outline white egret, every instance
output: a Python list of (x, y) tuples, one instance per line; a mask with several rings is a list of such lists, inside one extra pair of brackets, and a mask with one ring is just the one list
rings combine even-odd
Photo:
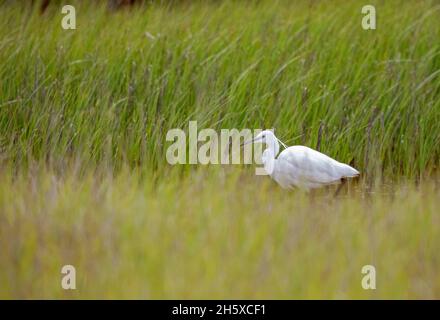
[[(265, 143), (267, 146), (262, 155), (262, 161), (265, 171), (283, 188), (291, 188), (296, 187), (307, 190), (320, 187), (331, 184), (336, 184), (346, 180), (346, 178), (351, 178), (359, 176), (359, 172), (355, 169), (348, 165), (337, 161), (320, 152), (304, 146), (294, 146), (288, 147), (277, 138), (271, 130), (264, 130), (254, 138), (242, 144), (243, 145), (250, 143)], [(278, 156), (280, 142), (285, 148)]]

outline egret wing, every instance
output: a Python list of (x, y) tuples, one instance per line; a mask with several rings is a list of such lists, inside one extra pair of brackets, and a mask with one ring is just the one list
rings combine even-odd
[(284, 179), (287, 180), (291, 180), (293, 184), (303, 184), (309, 187), (315, 187), (324, 184), (329, 184), (337, 182), (344, 177), (350, 177), (359, 174), (356, 170), (331, 158), (324, 154), (304, 146), (293, 146), (284, 150), (278, 157), (278, 166), (281, 174), (286, 175)]

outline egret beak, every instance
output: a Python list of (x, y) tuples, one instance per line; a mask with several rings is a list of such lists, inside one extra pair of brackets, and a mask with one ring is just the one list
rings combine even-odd
[(243, 146), (254, 142), (254, 139), (250, 139), (252, 140), (248, 140), (246, 141), (241, 144), (240, 143), (240, 147), (244, 147)]

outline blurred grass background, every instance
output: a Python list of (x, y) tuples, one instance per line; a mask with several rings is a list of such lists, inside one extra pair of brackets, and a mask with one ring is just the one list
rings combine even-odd
[[(69, 297), (102, 298), (436, 298), (440, 296), (438, 219), (439, 195), (438, 170), (440, 150), (440, 57), (440, 5), (438, 1), (371, 1), (377, 8), (377, 31), (366, 31), (360, 28), (362, 1), (188, 1), (141, 5), (128, 10), (109, 11), (102, 2), (72, 1), (77, 13), (77, 30), (62, 30), (60, 7), (52, 4), (43, 15), (22, 1), (0, 3), (0, 298)], [(357, 167), (364, 175), (359, 184), (350, 186), (337, 201), (325, 190), (314, 195), (282, 191), (267, 177), (255, 177), (250, 167), (169, 166), (165, 159), (167, 129), (186, 128), (189, 120), (197, 120), (200, 128), (275, 128), (275, 133), (288, 144), (304, 144)], [(60, 269), (65, 263), (77, 266), (77, 291), (68, 293), (60, 288)], [(361, 290), (361, 269), (364, 264), (375, 264), (378, 275), (377, 291)]]
[[(328, 298), (332, 299), (391, 298), (434, 299), (440, 296), (439, 256), (440, 242), (439, 190), (433, 183), (425, 183), (418, 188), (405, 185), (384, 185), (372, 195), (354, 187), (346, 194), (337, 198), (325, 191), (310, 196), (301, 192), (286, 192), (266, 177), (241, 174), (239, 167), (225, 175), (215, 168), (197, 172), (187, 179), (167, 178), (154, 185), (151, 179), (140, 179), (137, 173), (125, 168), (119, 177), (89, 175), (80, 179), (72, 175), (62, 178), (47, 171), (29, 176), (2, 175), (0, 189), (0, 265), (0, 298), (184, 298), (205, 299), (209, 298), (238, 299), (250, 298), (285, 299)], [(62, 290), (60, 267), (69, 263), (76, 267), (76, 290)], [(377, 273), (376, 290), (362, 290), (363, 265), (374, 265)]]

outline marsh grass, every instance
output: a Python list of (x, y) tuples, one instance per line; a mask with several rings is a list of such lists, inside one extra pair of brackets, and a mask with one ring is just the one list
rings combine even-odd
[[(370, 1), (378, 10), (378, 30), (361, 30), (361, 1), (239, 1), (165, 3), (112, 12), (88, 1), (71, 1), (77, 8), (77, 31), (61, 30), (59, 8), (53, 6), (42, 16), (20, 2), (2, 2), (0, 11), (0, 298), (439, 298), (439, 184), (440, 126), (439, 71), (440, 7), (436, 1)], [(299, 191), (285, 192), (267, 177), (254, 176), (252, 166), (169, 166), (165, 159), (167, 129), (186, 128), (189, 120), (197, 120), (200, 128), (275, 128), (277, 135), (289, 145), (302, 144), (315, 148), (343, 162), (351, 163), (362, 172), (362, 179), (349, 185), (335, 198), (332, 188), (308, 194)], [(61, 266), (72, 263), (77, 269), (77, 290), (72, 292), (61, 290)], [(377, 267), (377, 291), (366, 291), (361, 288), (361, 267), (370, 263)]]
[[(434, 183), (425, 183), (417, 189), (413, 184), (385, 186), (368, 195), (361, 185), (351, 185), (335, 199), (332, 190), (323, 190), (311, 196), (300, 192), (285, 192), (268, 179), (256, 179), (238, 168), (226, 173), (217, 169), (201, 171), (187, 179), (154, 183), (149, 179), (141, 179), (129, 169), (123, 169), (120, 176), (99, 178), (94, 174), (79, 178), (71, 174), (61, 178), (47, 170), (27, 176), (12, 177), (8, 172), (1, 175), (0, 198), (0, 224), (1, 246), (0, 297), (5, 298), (237, 298), (438, 298), (440, 294), (439, 259), (439, 190)], [(77, 270), (77, 291), (65, 291), (60, 287), (61, 276), (60, 269), (63, 264), (73, 264)], [(361, 268), (369, 263), (377, 269), (377, 290), (366, 291), (361, 288)]]
[(165, 134), (170, 128), (186, 128), (189, 120), (198, 120), (200, 128), (275, 128), (277, 134), (289, 144), (304, 144), (316, 148), (321, 133), (320, 150), (342, 161), (354, 163), (368, 177), (388, 175), (417, 178), (437, 170), (439, 159), (440, 126), (439, 69), (440, 8), (435, 1), (392, 1), (376, 3), (379, 28), (375, 31), (365, 31), (360, 26), (360, 2), (265, 1), (256, 3), (226, 1), (168, 5), (152, 5), (114, 13), (86, 2), (77, 2), (77, 30), (63, 30), (60, 26), (61, 15), (55, 6), (43, 16), (23, 5), (3, 3), (0, 15), (1, 62), (0, 126), (2, 157), (20, 166), (43, 158), (54, 165), (68, 158), (78, 158), (82, 166), (106, 164), (115, 170), (124, 163), (154, 170), (167, 168)]

